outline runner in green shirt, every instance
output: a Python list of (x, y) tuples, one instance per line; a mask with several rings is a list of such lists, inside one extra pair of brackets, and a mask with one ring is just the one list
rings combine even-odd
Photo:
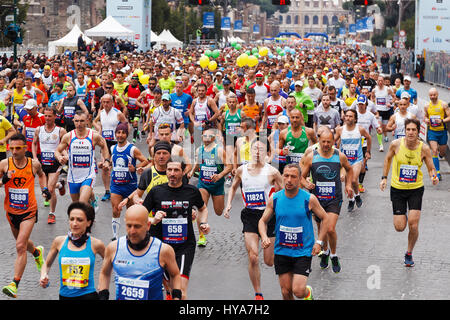
[(310, 96), (303, 92), (303, 82), (299, 80), (295, 82), (295, 91), (290, 95), (294, 96), (297, 102), (296, 108), (300, 110), (302, 112), (305, 123), (308, 122), (308, 116), (307, 111), (310, 110), (314, 110), (314, 103)]

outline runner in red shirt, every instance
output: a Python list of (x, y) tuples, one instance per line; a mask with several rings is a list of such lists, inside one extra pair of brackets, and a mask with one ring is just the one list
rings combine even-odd
[[(29, 99), (26, 103), (24, 107), (28, 114), (23, 117), (24, 129), (27, 142), (27, 149), (26, 156), (33, 158), (32, 151), (32, 144), (35, 133), (36, 128), (45, 124), (45, 116), (37, 111), (38, 105), (36, 99)], [(40, 149), (38, 145), (37, 153), (40, 154)]]

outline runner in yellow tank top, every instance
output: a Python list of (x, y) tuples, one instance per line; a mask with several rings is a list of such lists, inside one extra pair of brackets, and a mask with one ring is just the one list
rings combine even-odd
[(443, 158), (446, 152), (447, 147), (448, 135), (446, 126), (450, 121), (450, 109), (447, 104), (438, 98), (438, 92), (436, 88), (430, 88), (429, 93), (430, 103), (425, 106), (425, 121), (428, 125), (427, 137), (432, 151), (433, 162), (436, 169), (439, 180), (441, 180), (440, 167), (438, 155)]
[(385, 158), (380, 189), (384, 191), (387, 184), (387, 178), (392, 162), (392, 172), (390, 198), (392, 202), (394, 218), (394, 227), (396, 231), (401, 232), (405, 230), (407, 223), (409, 227), (408, 246), (404, 262), (406, 267), (411, 267), (415, 265), (412, 256), (412, 252), (419, 235), (418, 228), (421, 213), (422, 199), (424, 191), (423, 177), (421, 170), (422, 164), (425, 162), (433, 185), (437, 185), (439, 181), (436, 175), (436, 171), (434, 167), (429, 146), (419, 140), (420, 121), (416, 119), (407, 119), (405, 122), (405, 137), (393, 141)]

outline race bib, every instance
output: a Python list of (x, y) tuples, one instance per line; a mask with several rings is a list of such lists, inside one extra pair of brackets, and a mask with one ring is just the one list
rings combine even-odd
[(386, 98), (376, 98), (376, 104), (382, 106), (386, 105)]
[(36, 128), (32, 128), (26, 127), (25, 132), (26, 130), (26, 137), (27, 141), (32, 142), (34, 137)]
[(113, 169), (112, 176), (113, 182), (116, 184), (126, 184), (130, 182), (129, 175), (128, 167), (114, 167)]
[(74, 168), (86, 168), (90, 166), (91, 164), (91, 155), (89, 154), (74, 154), (72, 157), (72, 164)]
[(128, 103), (128, 108), (131, 109), (137, 109), (137, 99), (135, 98), (129, 98)]
[(150, 283), (149, 281), (145, 280), (131, 279), (127, 278), (119, 277), (117, 281), (118, 291), (118, 295), (117, 300), (148, 300), (148, 294)]
[(351, 162), (356, 161), (358, 158), (358, 151), (357, 147), (352, 146), (350, 145), (346, 145), (345, 148), (342, 149), (343, 153), (346, 155), (347, 159)]
[(102, 135), (104, 139), (110, 141), (114, 140), (114, 133), (112, 129), (107, 129), (109, 130), (102, 130)]
[(299, 163), (304, 154), (302, 153), (290, 153), (286, 158), (288, 163)]
[(288, 227), (280, 225), (279, 234), (279, 242), (281, 246), (292, 248), (301, 247), (303, 247), (303, 236), (302, 238), (303, 231), (303, 227), (295, 227), (297, 228)]
[(64, 109), (64, 116), (67, 118), (73, 118), (75, 114), (75, 107), (73, 106), (65, 106)]
[(29, 200), (28, 195), (30, 190), (26, 189), (21, 189), (9, 188), (9, 199), (10, 205), (12, 208), (19, 209), (24, 209), (28, 208)]
[(439, 127), (441, 124), (442, 123), (437, 121), (442, 119), (441, 118), (439, 115), (431, 115), (430, 118), (430, 123), (431, 127)]
[(217, 167), (210, 167), (202, 166), (200, 170), (200, 180), (203, 182), (208, 183), (212, 183), (212, 176), (217, 173)]
[(260, 190), (262, 191), (255, 191), (245, 192), (244, 195), (247, 209), (248, 208), (262, 207), (266, 206), (266, 202), (264, 190)]
[(319, 200), (331, 200), (336, 198), (335, 191), (336, 193), (336, 187), (335, 182), (316, 182), (316, 188), (315, 186), (316, 195)]
[(187, 218), (177, 218), (173, 219), (162, 219), (162, 229), (163, 239), (162, 239), (164, 243), (175, 244), (179, 244), (184, 243), (187, 239)]
[(268, 116), (268, 125), (270, 129), (276, 121), (277, 117), (277, 115), (270, 115), (272, 116)]
[(207, 115), (205, 114), (199, 114), (195, 115), (195, 121), (199, 122), (203, 122), (207, 120)]
[(399, 181), (401, 182), (410, 183), (414, 183), (417, 181), (418, 167), (419, 166), (412, 165), (408, 165), (402, 164), (400, 167)]
[(44, 165), (53, 165), (55, 162), (55, 157), (54, 152), (49, 152), (45, 151), (47, 152), (41, 152), (41, 163)]
[(62, 281), (64, 285), (73, 289), (80, 289), (88, 286), (89, 282), (90, 262), (90, 258), (80, 258), (62, 257), (61, 260), (61, 267)]
[(240, 123), (228, 123), (227, 125), (226, 134), (229, 135), (237, 135), (239, 133)]

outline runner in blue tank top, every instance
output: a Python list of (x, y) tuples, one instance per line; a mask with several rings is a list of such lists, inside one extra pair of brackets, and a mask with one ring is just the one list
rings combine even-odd
[[(343, 193), (340, 172), (343, 167), (346, 171), (346, 175), (345, 192), (350, 199), (353, 195), (353, 191), (351, 183), (353, 180), (353, 170), (345, 154), (334, 148), (334, 137), (330, 128), (324, 125), (319, 138), (319, 148), (310, 153), (303, 158), (302, 165), (302, 173), (304, 180), (309, 179), (310, 172), (312, 177), (312, 182), (307, 182), (305, 185), (317, 198), (324, 209), (330, 216), (329, 230), (324, 242), (324, 251), (321, 255), (321, 260), (320, 265), (322, 269), (328, 268), (328, 259), (331, 258), (333, 272), (338, 273), (342, 269), (336, 252), (337, 240), (337, 234), (335, 228), (341, 209)], [(316, 221), (318, 222), (319, 230), (322, 228), (320, 218), (316, 217)], [(328, 241), (331, 251), (331, 256), (328, 247)]]
[[(311, 270), (312, 257), (320, 252), (328, 228), (329, 216), (321, 206), (316, 197), (300, 188), (301, 174), (300, 167), (296, 164), (287, 164), (283, 173), (285, 189), (278, 191), (270, 197), (263, 215), (259, 222), (258, 226), (264, 248), (269, 247), (271, 242), (267, 234), (267, 225), (274, 214), (276, 221), (275, 229), (274, 258), (275, 271), (279, 278), (283, 299), (288, 300), (293, 300), (294, 296), (306, 300), (313, 300), (312, 288), (306, 284)], [(319, 231), (318, 239), (315, 243), (311, 209), (322, 221), (322, 227)]]
[(181, 279), (180, 272), (175, 259), (175, 251), (168, 245), (163, 243), (157, 238), (150, 236), (149, 232), (151, 224), (148, 218), (148, 211), (143, 205), (133, 205), (126, 211), (125, 218), (125, 222), (127, 235), (122, 237), (117, 240), (112, 242), (107, 246), (101, 272), (99, 278), (99, 294), (101, 300), (109, 300), (109, 286), (113, 268), (115, 272), (114, 280), (116, 287), (115, 299), (120, 300), (163, 300), (162, 288), (164, 269), (170, 274), (173, 286), (172, 295), (174, 299), (181, 299)]
[(105, 246), (102, 241), (91, 236), (90, 235), (92, 225), (95, 219), (95, 210), (89, 205), (82, 202), (74, 202), (68, 207), (69, 225), (70, 230), (67, 236), (59, 236), (54, 239), (50, 251), (44, 264), (41, 270), (41, 275), (40, 284), (43, 288), (47, 288), (49, 284), (49, 279), (48, 274), (53, 263), (59, 253), (60, 287), (59, 296), (60, 300), (98, 300), (99, 298), (96, 290), (94, 278), (95, 257), (98, 253), (103, 259), (105, 251)]

